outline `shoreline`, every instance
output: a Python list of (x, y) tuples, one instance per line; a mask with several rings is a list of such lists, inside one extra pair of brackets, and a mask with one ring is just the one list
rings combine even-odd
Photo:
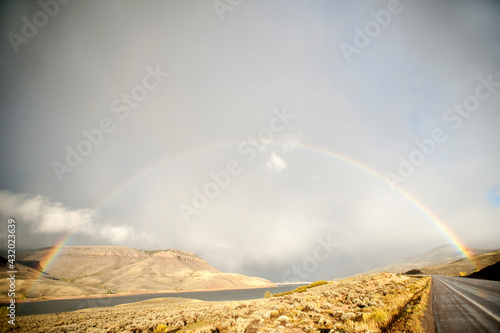
[[(148, 294), (148, 295), (157, 294), (173, 294), (195, 292), (223, 291), (236, 290), (270, 288), (276, 288), (280, 287), (276, 284), (272, 284), (274, 285), (251, 287), (229, 288), (217, 288), (201, 289), (179, 290), (151, 291), (135, 291), (122, 293), (110, 294), (81, 295), (79, 296), (50, 296), (42, 298), (38, 298), (16, 299), (16, 304), (39, 302), (49, 301), (54, 300), (64, 300), (87, 299), (100, 298), (115, 297), (130, 296)], [(5, 305), (10, 302), (10, 298), (0, 298), (0, 305)]]

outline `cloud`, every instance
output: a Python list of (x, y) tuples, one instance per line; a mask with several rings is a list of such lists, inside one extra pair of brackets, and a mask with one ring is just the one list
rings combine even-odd
[(52, 202), (47, 198), (40, 195), (18, 194), (7, 191), (0, 191), (0, 216), (8, 217), (15, 219), (18, 224), (24, 225), (30, 234), (63, 234), (72, 232), (82, 235), (105, 240), (115, 244), (124, 243), (138, 237), (133, 228), (129, 226), (119, 225), (114, 224), (108, 221), (103, 221), (99, 212), (88, 208), (80, 209), (74, 209), (67, 207), (60, 203), (56, 202)]
[(315, 183), (321, 180), (325, 175), (325, 173), (320, 173), (322, 174), (317, 174), (312, 177), (311, 180), (312, 183)]
[(279, 141), (283, 146), (284, 151), (285, 153), (291, 151), (295, 148), (300, 144), (300, 140), (301, 134), (299, 133), (292, 133), (290, 134), (286, 134), (281, 137)]
[(271, 171), (277, 174), (281, 173), (288, 166), (286, 161), (280, 156), (277, 154), (285, 155), (293, 151), (300, 143), (300, 136), (301, 136), (299, 132), (293, 132), (282, 135), (275, 139), (272, 143), (276, 145), (273, 150), (274, 150), (271, 154), (265, 165), (264, 169)]
[(273, 152), (270, 157), (265, 167), (266, 170), (272, 171), (278, 174), (282, 171), (287, 168), (287, 163), (280, 157)]
[[(119, 225), (106, 225), (100, 228), (98, 232), (90, 233), (94, 236), (96, 236), (101, 238), (108, 239), (114, 244), (122, 244), (132, 239), (137, 238), (137, 236), (133, 228), (129, 226)], [(91, 230), (96, 230), (95, 228)]]

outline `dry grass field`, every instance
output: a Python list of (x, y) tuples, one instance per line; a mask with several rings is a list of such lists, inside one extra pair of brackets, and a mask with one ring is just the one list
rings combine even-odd
[(11, 331), (40, 332), (226, 332), (401, 332), (421, 332), (420, 320), (425, 306), (425, 301), (430, 279), (426, 277), (415, 277), (395, 275), (390, 273), (378, 273), (350, 278), (308, 288), (301, 288), (299, 292), (248, 301), (206, 302), (183, 299), (159, 299), (112, 307), (88, 309), (66, 313), (17, 317), (18, 328), (9, 328), (2, 322), (4, 330)]

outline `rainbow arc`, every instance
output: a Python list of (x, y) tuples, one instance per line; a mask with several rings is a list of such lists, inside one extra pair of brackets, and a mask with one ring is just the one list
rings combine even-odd
[[(182, 153), (175, 156), (164, 159), (159, 162), (136, 173), (109, 192), (97, 202), (91, 209), (98, 210), (120, 193), (124, 191), (130, 186), (147, 177), (167, 167), (176, 162), (200, 153), (204, 153), (212, 150), (234, 146), (236, 148), (240, 142), (236, 143), (230, 143), (216, 144)], [(399, 194), (425, 216), (427, 220), (435, 226), (454, 246), (459, 251), (467, 258), (475, 269), (477, 268), (473, 258), (474, 256), (455, 233), (435, 214), (429, 209), (418, 199), (405, 190), (397, 186), (393, 187)], [(359, 162), (349, 157), (325, 148), (303, 143), (301, 143), (294, 147), (330, 158), (345, 164), (381, 182), (384, 186), (388, 186), (384, 175), (370, 167)], [(69, 242), (72, 237), (79, 229), (66, 233), (49, 251), (39, 264), (44, 270), (48, 270), (53, 262), (56, 260), (63, 247)], [(27, 291), (31, 291), (36, 282)], [(40, 273), (37, 279), (44, 273)]]

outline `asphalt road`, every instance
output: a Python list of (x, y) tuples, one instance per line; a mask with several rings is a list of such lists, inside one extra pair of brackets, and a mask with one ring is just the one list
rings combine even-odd
[(433, 307), (434, 319), (437, 333), (458, 332), (489, 332), (500, 333), (500, 282), (495, 281), (466, 278), (438, 276), (433, 276)]

